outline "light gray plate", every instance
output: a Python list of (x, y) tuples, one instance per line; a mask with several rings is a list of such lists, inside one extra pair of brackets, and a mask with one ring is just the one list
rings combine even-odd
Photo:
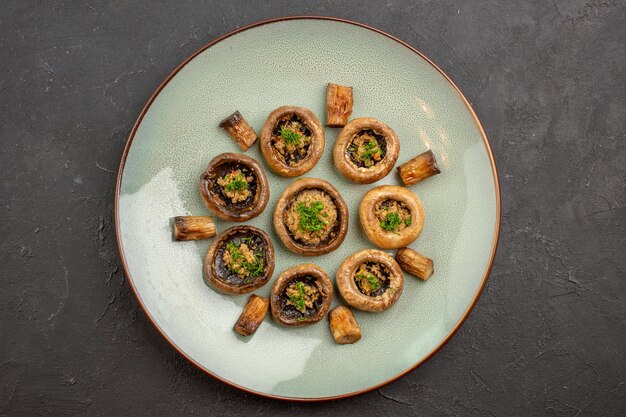
[[(184, 64), (161, 86), (140, 117), (122, 161), (116, 206), (118, 239), (128, 278), (148, 316), (167, 340), (196, 365), (228, 383), (263, 395), (302, 399), (316, 399), (348, 395), (379, 386), (412, 369), (441, 347), (462, 323), (481, 291), (493, 260), (499, 227), (499, 194), (494, 162), (479, 122), (460, 92), (435, 66), (410, 47), (369, 27), (331, 19), (301, 18), (268, 22), (240, 30), (215, 42)], [(211, 241), (172, 242), (170, 220), (173, 216), (210, 214), (203, 204), (198, 189), (199, 178), (209, 161), (219, 153), (241, 151), (217, 123), (237, 108), (258, 132), (270, 111), (286, 104), (308, 107), (324, 122), (326, 83), (331, 82), (353, 86), (355, 99), (353, 117), (370, 116), (388, 123), (397, 133), (401, 142), (399, 164), (428, 149), (433, 149), (443, 173), (411, 187), (425, 205), (426, 221), (421, 237), (410, 246), (434, 259), (436, 273), (427, 283), (406, 275), (405, 291), (394, 308), (380, 314), (356, 313), (364, 338), (354, 345), (335, 345), (326, 320), (303, 328), (283, 328), (268, 317), (253, 337), (244, 341), (231, 330), (248, 296), (221, 295), (206, 286), (202, 278), (202, 263)], [(276, 246), (276, 275), (286, 268), (311, 260), (324, 268), (332, 278), (343, 259), (358, 250), (373, 247), (358, 225), (357, 207), (363, 194), (375, 185), (400, 183), (395, 172), (373, 185), (356, 185), (337, 173), (332, 163), (332, 147), (339, 129), (326, 129), (326, 153), (308, 176), (324, 178), (337, 187), (348, 204), (351, 218), (348, 235), (342, 246), (333, 253), (315, 258), (304, 258), (287, 251), (274, 232), (271, 213), (280, 194), (293, 180), (275, 176), (265, 165), (271, 185), (271, 199), (264, 213), (249, 223), (269, 232)], [(272, 281), (255, 292), (267, 297)], [(257, 145), (246, 153), (262, 161)], [(218, 220), (219, 232), (235, 224)]]

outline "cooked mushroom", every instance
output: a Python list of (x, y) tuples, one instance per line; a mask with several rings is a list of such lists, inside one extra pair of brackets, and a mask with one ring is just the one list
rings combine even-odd
[(270, 298), (272, 316), (280, 323), (287, 326), (296, 326), (315, 323), (321, 320), (328, 310), (332, 301), (333, 293), (333, 286), (326, 272), (320, 266), (310, 263), (297, 265), (284, 271), (276, 280), (273, 286)]
[(343, 306), (339, 306), (329, 311), (329, 323), (332, 335), (338, 344), (347, 344), (354, 343), (361, 339), (361, 330), (355, 317), (350, 308)]
[(374, 249), (368, 249), (356, 253), (347, 258), (337, 270), (336, 281), (339, 291), (348, 305), (360, 310), (374, 312), (384, 311), (394, 305), (402, 293), (404, 280), (402, 271), (392, 256), (382, 251)]
[(368, 191), (364, 196), (359, 207), (359, 214), (360, 222), (365, 233), (370, 240), (379, 247), (386, 249), (394, 249), (406, 246), (415, 240), (420, 234), (423, 228), (425, 214), (421, 202), (418, 197), (405, 187), (395, 186), (379, 186)]
[(440, 170), (434, 155), (432, 151), (428, 150), (412, 159), (399, 166), (397, 169), (400, 176), (405, 186), (413, 185), (427, 178), (440, 173)]
[(273, 243), (265, 232), (255, 227), (246, 225), (231, 227), (220, 234), (213, 242), (209, 249), (204, 263), (205, 279), (210, 286), (224, 293), (239, 294), (248, 293), (264, 285), (272, 276), (275, 264)]
[(274, 224), (276, 232), (287, 248), (296, 253), (310, 256), (326, 254), (340, 246), (346, 236), (349, 218), (347, 206), (337, 189), (324, 180), (313, 178), (304, 178), (296, 181), (287, 187), (279, 199), (274, 211)]
[(424, 281), (430, 278), (434, 271), (434, 265), (432, 259), (429, 258), (409, 248), (402, 248), (397, 251), (395, 258), (396, 260), (403, 270), (419, 278)]
[(219, 126), (227, 131), (229, 134), (241, 148), (245, 152), (252, 146), (257, 139), (257, 135), (253, 128), (248, 123), (238, 110), (220, 122)]
[(243, 154), (229, 153), (224, 153), (215, 157), (209, 164), (201, 178), (200, 189), (205, 205), (216, 215), (222, 219), (236, 221), (246, 221), (259, 215), (265, 208), (269, 199), (270, 190), (266, 175), (260, 164), (255, 160)]
[(351, 87), (328, 83), (327, 88), (326, 111), (326, 126), (331, 127), (342, 127), (346, 125), (348, 119), (352, 113), (353, 109), (353, 92)]
[(372, 118), (358, 118), (347, 124), (339, 135), (335, 143), (333, 155), (335, 164), (341, 173), (348, 178), (358, 183), (368, 184), (379, 180), (387, 175), (396, 163), (399, 153), (400, 143), (394, 131), (384, 123)]
[(319, 120), (311, 111), (303, 107), (289, 106), (284, 106), (276, 109), (269, 115), (261, 130), (260, 141), (260, 146), (263, 156), (270, 167), (276, 174), (287, 177), (300, 176), (313, 168), (320, 158), (324, 150), (325, 138), (323, 129)]
[(174, 240), (183, 241), (205, 239), (216, 236), (216, 229), (213, 220), (210, 216), (178, 216), (174, 218), (173, 233)]
[(241, 314), (234, 327), (234, 330), (239, 334), (243, 336), (250, 336), (256, 331), (266, 316), (269, 309), (269, 299), (252, 294), (249, 298)]

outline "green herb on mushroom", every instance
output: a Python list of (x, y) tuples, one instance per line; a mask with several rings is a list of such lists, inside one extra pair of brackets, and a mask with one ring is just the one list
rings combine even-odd
[(291, 302), (299, 311), (303, 312), (307, 309), (305, 305), (306, 291), (303, 282), (297, 282), (296, 287), (298, 291), (296, 294), (292, 294), (289, 298)]
[(361, 279), (365, 279), (369, 284), (369, 285), (371, 292), (374, 292), (378, 290), (382, 287), (382, 285), (380, 281), (376, 276), (369, 274), (357, 274), (357, 278)]
[(386, 216), (384, 220), (380, 222), (380, 225), (383, 230), (390, 231), (397, 231), (398, 227), (402, 222), (402, 220), (397, 212), (391, 212), (386, 214)]
[(279, 131), (280, 136), (285, 142), (285, 143), (293, 145), (300, 144), (302, 136), (302, 135), (289, 128), (281, 127), (280, 132)]
[(372, 167), (377, 162), (381, 160), (383, 156), (383, 152), (379, 144), (374, 136), (368, 134), (364, 134), (354, 139), (348, 148), (348, 151), (352, 153), (354, 159), (368, 168)]
[(299, 203), (296, 208), (299, 214), (299, 228), (303, 231), (317, 231), (322, 229), (328, 225), (328, 222), (322, 218), (329, 215), (323, 211), (325, 205), (320, 201), (314, 201), (309, 204)]
[(320, 294), (319, 289), (315, 286), (301, 281), (297, 281), (289, 284), (286, 289), (286, 295), (288, 299), (287, 304), (292, 305), (302, 314), (306, 313), (307, 309), (314, 307), (314, 303), (320, 298)]
[(253, 180), (255, 178), (251, 175), (247, 175), (242, 169), (233, 169), (231, 172), (226, 174), (222, 177), (218, 178), (217, 184), (221, 187), (222, 191), (227, 198), (231, 200), (232, 203), (238, 203), (244, 201), (252, 195), (249, 185)]
[(232, 242), (228, 242), (226, 245), (226, 249), (224, 255), (224, 261), (229, 270), (243, 277), (250, 277), (255, 278), (262, 274), (264, 265), (264, 258), (262, 250), (254, 253), (246, 243), (236, 244)]

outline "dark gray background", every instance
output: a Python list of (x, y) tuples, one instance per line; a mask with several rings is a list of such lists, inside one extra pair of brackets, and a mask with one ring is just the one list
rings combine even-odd
[[(626, 288), (626, 150), (626, 6), (624, 1), (527, 1), (311, 2), (277, 1), (249, 4), (245, 2), (81, 1), (3, 1), (0, 5), (0, 135), (2, 139), (0, 303), (0, 416), (71, 415), (127, 416), (192, 415), (354, 415), (626, 416), (625, 292)], [(403, 379), (368, 394), (344, 400), (317, 404), (296, 404), (265, 399), (235, 390), (200, 372), (171, 348), (146, 319), (123, 276), (112, 223), (115, 173), (132, 124), (156, 87), (183, 59), (219, 35), (260, 19), (295, 14), (331, 15), (361, 21), (397, 35), (429, 56), (453, 78), (474, 106), (491, 141), (500, 171), (503, 217), (499, 251), (485, 292), (463, 328), (435, 357)]]

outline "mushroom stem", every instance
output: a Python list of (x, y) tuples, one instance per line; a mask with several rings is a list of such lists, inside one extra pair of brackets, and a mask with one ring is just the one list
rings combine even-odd
[(396, 260), (403, 270), (425, 281), (434, 273), (434, 262), (429, 258), (409, 248), (402, 248), (397, 251), (395, 256)]
[(269, 299), (252, 294), (249, 298), (241, 314), (234, 327), (235, 332), (243, 336), (250, 336), (255, 332), (262, 322), (267, 314), (269, 307)]
[(330, 329), (335, 341), (339, 344), (347, 344), (354, 343), (361, 339), (362, 334), (356, 318), (350, 309), (345, 306), (338, 306), (329, 312)]
[(428, 150), (412, 159), (399, 166), (397, 169), (400, 176), (405, 186), (413, 185), (427, 178), (440, 173), (440, 170), (434, 155), (432, 151)]
[(220, 122), (219, 126), (226, 130), (229, 134), (241, 148), (245, 152), (252, 146), (257, 139), (257, 135), (253, 128), (248, 123), (238, 110)]
[(173, 235), (174, 239), (179, 241), (198, 240), (210, 238), (216, 236), (216, 228), (213, 219), (209, 216), (178, 216), (174, 218)]
[(342, 127), (346, 125), (348, 119), (352, 113), (353, 109), (353, 96), (352, 87), (343, 86), (335, 84), (328, 83), (327, 89), (326, 112), (326, 126), (331, 127)]

